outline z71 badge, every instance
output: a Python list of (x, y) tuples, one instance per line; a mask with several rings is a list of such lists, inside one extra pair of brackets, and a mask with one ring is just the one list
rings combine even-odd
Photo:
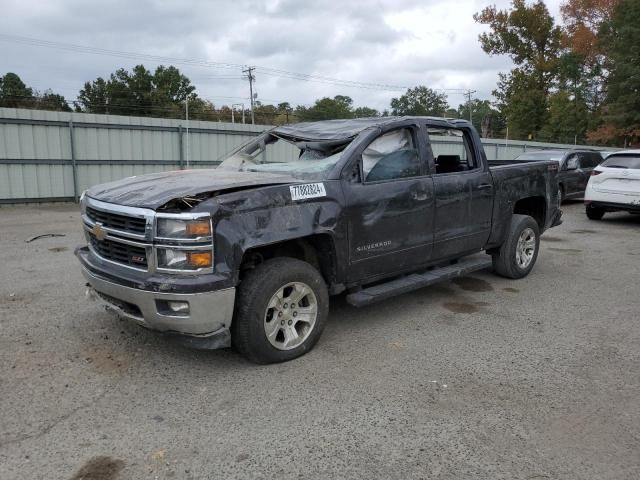
[(325, 188), (323, 183), (313, 183), (311, 184), (307, 184), (293, 185), (289, 187), (290, 189), (291, 197), (293, 201), (307, 199), (312, 198), (325, 197), (326, 193)]

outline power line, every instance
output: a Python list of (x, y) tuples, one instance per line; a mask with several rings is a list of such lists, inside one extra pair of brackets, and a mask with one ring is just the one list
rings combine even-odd
[[(218, 62), (195, 59), (171, 57), (107, 49), (45, 40), (28, 37), (0, 33), (0, 40), (40, 47), (59, 49), (73, 52), (133, 59), (144, 59), (175, 64), (209, 68), (239, 69), (243, 71), (246, 67), (240, 64), (225, 62)], [(407, 86), (349, 80), (326, 76), (294, 72), (273, 68), (254, 66), (251, 70), (270, 76), (293, 80), (305, 81), (354, 88), (389, 91), (402, 91), (411, 88)], [(449, 94), (465, 94), (466, 89), (433, 88)], [(239, 79), (248, 77), (235, 77)]]

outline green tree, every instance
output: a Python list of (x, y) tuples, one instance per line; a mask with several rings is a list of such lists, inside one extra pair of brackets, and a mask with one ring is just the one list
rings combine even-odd
[(0, 77), (0, 107), (18, 108), (32, 106), (34, 99), (33, 89), (28, 87), (20, 78), (16, 73), (8, 72), (2, 77)]
[(99, 114), (105, 114), (109, 112), (109, 106), (110, 94), (107, 81), (106, 81), (101, 77), (99, 77), (92, 82), (86, 82), (78, 95), (76, 105), (76, 110)]
[(60, 111), (64, 111), (68, 112), (72, 111), (67, 102), (65, 98), (62, 95), (54, 93), (49, 89), (43, 93), (36, 96), (35, 108), (43, 110)]
[(392, 98), (391, 103), (392, 115), (444, 116), (449, 107), (445, 94), (436, 91), (425, 86), (418, 86), (413, 89), (409, 88), (406, 93), (398, 98)]
[(495, 5), (487, 7), (474, 15), (475, 21), (490, 27), (490, 31), (480, 35), (479, 40), (484, 51), (490, 55), (508, 55), (517, 66), (507, 75), (501, 73), (497, 91), (493, 91), (500, 109), (506, 116), (511, 136), (518, 138), (535, 138), (546, 123), (549, 94), (553, 87), (558, 72), (562, 33), (560, 27), (556, 26), (544, 2), (539, 0), (530, 5), (524, 0), (512, 0), (511, 8), (507, 10), (498, 10)]
[(565, 90), (560, 90), (550, 95), (548, 120), (539, 134), (539, 139), (543, 141), (559, 143), (582, 143), (585, 141), (588, 121), (588, 109), (583, 99), (574, 96)]
[(601, 33), (601, 41), (607, 56), (606, 65), (609, 71), (606, 83), (606, 97), (602, 110), (603, 125), (588, 135), (591, 140), (609, 144), (618, 142), (622, 142), (625, 146), (640, 144), (640, 3), (636, 0), (621, 0), (615, 9), (611, 21), (603, 26)]
[(0, 107), (21, 108), (36, 109), (58, 111), (72, 111), (64, 97), (48, 89), (41, 93), (27, 86), (16, 73), (7, 73), (4, 77), (0, 77)]
[(153, 73), (141, 65), (137, 65), (130, 72), (122, 68), (111, 74), (108, 80), (99, 77), (92, 82), (86, 82), (83, 89), (79, 91), (78, 100), (79, 110), (92, 113), (107, 113), (111, 114), (167, 117), (184, 115), (185, 108), (184, 103), (188, 97), (195, 115), (203, 115), (207, 107), (206, 103), (199, 103), (195, 93), (195, 88), (187, 77), (180, 73), (178, 69), (172, 66), (158, 66)]
[[(483, 137), (493, 138), (502, 134), (503, 125), (504, 121), (500, 112), (492, 106), (490, 100), (473, 99), (471, 103), (471, 116), (473, 125), (481, 135)], [(468, 102), (460, 105), (456, 113), (456, 117), (468, 120), (470, 117)]]
[(377, 110), (369, 107), (363, 106), (365, 107), (358, 107), (353, 110), (353, 117), (356, 118), (360, 118), (377, 117), (381, 116), (380, 112)]
[(315, 101), (314, 105), (310, 107), (298, 106), (295, 111), (300, 120), (307, 121), (315, 121), (333, 119), (338, 119), (353, 118), (353, 112), (352, 107), (353, 101), (349, 96), (338, 95), (333, 98), (325, 97)]

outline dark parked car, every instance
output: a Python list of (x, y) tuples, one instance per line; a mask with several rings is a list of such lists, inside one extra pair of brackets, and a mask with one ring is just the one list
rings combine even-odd
[(558, 197), (561, 202), (567, 199), (582, 198), (584, 194), (589, 178), (594, 167), (600, 164), (604, 159), (599, 151), (587, 149), (574, 149), (570, 150), (548, 150), (528, 152), (519, 156), (514, 160), (524, 160), (528, 161), (537, 160), (556, 161), (559, 163), (558, 182)]

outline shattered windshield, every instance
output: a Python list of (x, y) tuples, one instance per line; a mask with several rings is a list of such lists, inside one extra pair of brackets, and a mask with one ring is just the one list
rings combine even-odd
[(250, 141), (225, 158), (217, 168), (248, 172), (268, 172), (288, 175), (305, 180), (319, 180), (326, 179), (327, 175), (340, 159), (344, 150), (352, 140), (309, 141), (277, 135), (272, 133), (266, 133)]

